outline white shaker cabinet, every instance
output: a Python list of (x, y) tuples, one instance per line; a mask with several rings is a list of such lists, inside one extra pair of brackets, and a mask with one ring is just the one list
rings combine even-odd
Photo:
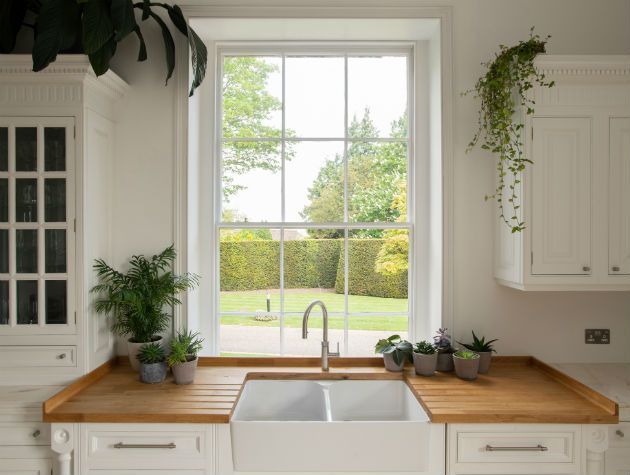
[(610, 159), (609, 182), (609, 274), (614, 275), (630, 275), (630, 117), (611, 117), (610, 122)]

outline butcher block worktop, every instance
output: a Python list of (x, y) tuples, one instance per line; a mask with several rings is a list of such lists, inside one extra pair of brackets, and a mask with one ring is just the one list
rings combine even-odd
[(616, 403), (581, 383), (532, 357), (495, 357), (489, 374), (481, 376), (474, 382), (461, 381), (452, 373), (437, 373), (431, 377), (416, 376), (411, 366), (402, 373), (387, 372), (383, 367), (381, 358), (332, 358), (330, 373), (321, 372), (319, 358), (222, 358), (201, 358), (194, 384), (183, 386), (174, 385), (170, 375), (163, 384), (151, 385), (140, 383), (129, 365), (112, 360), (72, 384), (45, 402), (43, 418), (47, 422), (170, 423), (227, 423), (245, 381), (249, 379), (404, 379), (413, 391), (432, 421), (436, 423), (618, 423), (618, 407)]

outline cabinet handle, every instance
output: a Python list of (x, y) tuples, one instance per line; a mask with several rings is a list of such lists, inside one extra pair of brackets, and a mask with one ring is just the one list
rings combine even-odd
[(539, 444), (536, 446), (515, 446), (511, 447), (507, 446), (499, 447), (488, 445), (485, 446), (485, 450), (490, 452), (495, 451), (538, 451), (543, 452), (548, 451), (548, 447)]
[(582, 270), (585, 272), (588, 272), (592, 269), (588, 266), (583, 266)]
[(66, 354), (64, 353), (62, 353), (58, 355), (57, 358), (58, 359), (64, 359), (66, 358)]
[(176, 449), (176, 443), (160, 444), (127, 444), (120, 442), (113, 445), (114, 449)]
[(626, 436), (625, 435), (623, 431), (618, 429), (618, 430), (615, 431), (615, 433), (618, 437), (622, 438)]
[(612, 269), (613, 272), (618, 272), (620, 271), (620, 267), (618, 266), (613, 266)]
[(40, 436), (41, 432), (38, 428), (37, 430), (36, 430), (32, 433), (32, 437), (34, 438), (38, 438)]

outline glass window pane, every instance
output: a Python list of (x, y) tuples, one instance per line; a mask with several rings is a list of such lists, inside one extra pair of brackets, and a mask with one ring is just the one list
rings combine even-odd
[(276, 222), (281, 220), (281, 164), (280, 143), (267, 142), (229, 142), (223, 144), (222, 161), (223, 174), (222, 179), (222, 222)]
[(36, 324), (38, 323), (38, 288), (37, 281), (33, 280), (29, 280), (27, 281), (17, 281), (17, 323), (21, 325)]
[(65, 171), (66, 143), (66, 129), (63, 127), (46, 127), (44, 130), (44, 163), (45, 171)]
[(8, 179), (0, 179), (0, 222), (8, 222), (8, 212), (9, 208), (8, 199)]
[(47, 229), (45, 232), (45, 273), (66, 273), (66, 231), (63, 229)]
[(64, 178), (56, 179), (45, 179), (45, 185), (44, 189), (45, 193), (45, 222), (66, 222), (66, 184)]
[(285, 62), (285, 120), (287, 131), (287, 136), (304, 137), (323, 137), (340, 138), (344, 137), (344, 94), (345, 88), (344, 73), (344, 57), (286, 57)]
[(348, 57), (348, 107), (349, 127), (348, 136), (353, 137), (407, 137), (407, 58), (403, 56), (397, 56), (371, 57)]
[(16, 171), (37, 171), (37, 127), (18, 127), (15, 129), (16, 139)]
[(37, 179), (27, 179), (15, 179), (16, 210), (16, 214), (15, 218), (17, 222), (37, 222)]
[(47, 280), (45, 284), (46, 320), (46, 324), (67, 324), (67, 294), (66, 290), (67, 284), (65, 280)]
[(37, 230), (15, 230), (16, 233), (16, 273), (37, 273), (37, 263), (38, 259), (37, 244)]
[(223, 99), (222, 103), (223, 121), (223, 137), (230, 138), (268, 138), (281, 136), (282, 120), (282, 58), (276, 57), (234, 56), (236, 57), (225, 57), (223, 61)]
[[(302, 339), (302, 332), (301, 328), (303, 316), (303, 313), (285, 315), (284, 346), (284, 356), (312, 356), (319, 357), (321, 354), (321, 343), (323, 339), (323, 321), (321, 309), (315, 306), (310, 314), (308, 324), (308, 339)], [(337, 351), (337, 343), (342, 351), (344, 338), (344, 318), (343, 314), (334, 314), (329, 311), (328, 316), (329, 331), (328, 329), (329, 346), (330, 352)]]
[(6, 229), (2, 229), (0, 232), (0, 273), (9, 273), (9, 231)]
[(8, 171), (8, 127), (0, 127), (0, 171)]
[(376, 314), (367, 316), (349, 316), (348, 346), (348, 352), (347, 356), (374, 356), (374, 349), (376, 342), (380, 339), (387, 338), (394, 334), (400, 335), (402, 339), (408, 339), (408, 315), (380, 315)]
[(384, 222), (407, 221), (407, 143), (393, 142), (359, 142), (350, 142), (348, 150), (348, 214), (350, 222)]
[(285, 220), (292, 222), (304, 221), (321, 223), (328, 222), (344, 222), (344, 142), (288, 142), (286, 147), (285, 166)]
[(7, 325), (9, 322), (9, 281), (0, 281), (0, 325)]

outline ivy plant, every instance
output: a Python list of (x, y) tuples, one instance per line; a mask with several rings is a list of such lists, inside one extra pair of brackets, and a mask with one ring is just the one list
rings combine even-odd
[(54, 61), (59, 53), (83, 53), (87, 55), (96, 75), (101, 75), (109, 70), (110, 62), (116, 51), (117, 45), (129, 35), (136, 34), (139, 44), (137, 61), (146, 61), (147, 49), (135, 12), (139, 11), (141, 23), (150, 19), (159, 25), (162, 35), (167, 68), (166, 83), (172, 75), (175, 65), (175, 44), (172, 33), (164, 19), (156, 12), (157, 8), (163, 10), (177, 30), (188, 39), (193, 77), (190, 92), (191, 96), (204, 79), (207, 65), (207, 50), (202, 40), (188, 24), (179, 6), (166, 3), (156, 3), (146, 0), (135, 3), (131, 0), (1, 0), (0, 5), (0, 53), (7, 54), (14, 51), (18, 34), (23, 27), (33, 30), (33, 40), (32, 54), (34, 71), (41, 71)]
[(522, 132), (525, 124), (516, 119), (517, 107), (522, 107), (527, 115), (533, 114), (535, 102), (528, 92), (536, 85), (543, 87), (553, 87), (555, 82), (546, 80), (545, 76), (536, 69), (534, 63), (536, 56), (546, 52), (546, 45), (550, 37), (541, 38), (532, 28), (528, 39), (510, 47), (502, 45), (492, 61), (482, 64), (486, 69), (486, 73), (480, 77), (473, 88), (463, 94), (472, 94), (481, 101), (478, 118), (478, 129), (468, 145), (467, 152), (477, 145), (496, 154), (497, 161), (498, 182), (493, 194), (487, 195), (485, 199), (494, 199), (498, 205), (500, 219), (515, 233), (521, 231), (526, 227), (520, 212), (520, 201), (517, 192), (525, 166), (534, 162), (524, 156)]

